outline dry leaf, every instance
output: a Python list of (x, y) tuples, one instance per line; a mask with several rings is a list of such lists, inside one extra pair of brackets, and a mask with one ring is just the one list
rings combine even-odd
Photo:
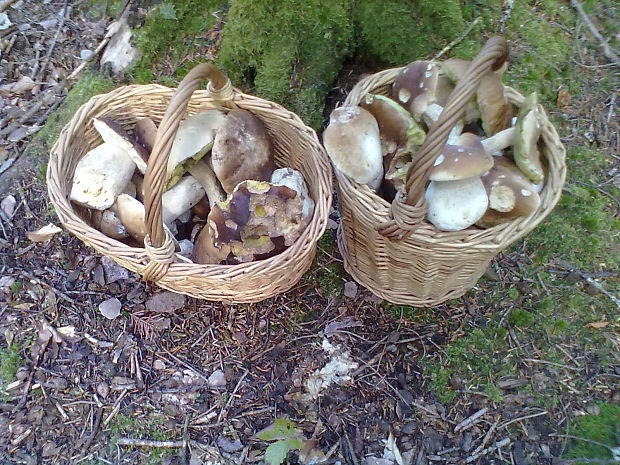
[(184, 295), (168, 291), (164, 291), (155, 294), (148, 298), (146, 302), (146, 310), (159, 313), (172, 313), (177, 310), (184, 307), (186, 303), (186, 299)]
[(0, 208), (4, 213), (9, 220), (12, 219), (15, 212), (15, 209), (17, 202), (13, 195), (9, 195), (3, 199), (0, 203)]
[(7, 84), (0, 86), (0, 92), (6, 92), (10, 94), (23, 94), (33, 89), (36, 85), (34, 81), (30, 77), (26, 76), (22, 76), (18, 81), (13, 83)]
[(557, 104), (559, 108), (563, 108), (567, 107), (571, 104), (572, 98), (570, 92), (566, 89), (561, 89), (558, 91), (557, 98)]
[(63, 231), (62, 229), (55, 225), (51, 223), (33, 232), (27, 232), (27, 237), (33, 242), (44, 242), (49, 240), (55, 235)]
[(601, 329), (606, 328), (609, 324), (609, 322), (605, 321), (600, 321), (598, 322), (592, 322), (587, 324), (586, 326), (592, 328), (597, 329)]

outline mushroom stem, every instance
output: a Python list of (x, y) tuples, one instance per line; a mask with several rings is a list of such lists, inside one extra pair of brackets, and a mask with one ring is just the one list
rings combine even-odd
[(515, 128), (511, 127), (503, 130), (488, 138), (481, 141), (484, 148), (486, 152), (492, 155), (502, 155), (502, 150), (514, 144), (515, 134)]
[(199, 161), (199, 162), (187, 171), (199, 182), (204, 189), (208, 198), (210, 207), (212, 207), (217, 203), (224, 201), (226, 198), (226, 194), (220, 184), (214, 172), (206, 161), (204, 159)]
[[(429, 105), (424, 111), (422, 115), (423, 120), (429, 128), (438, 120), (443, 110), (443, 107), (435, 103)], [(452, 145), (456, 145), (459, 137), (461, 134), (464, 127), (464, 122), (461, 120), (459, 120), (449, 134), (447, 144)]]

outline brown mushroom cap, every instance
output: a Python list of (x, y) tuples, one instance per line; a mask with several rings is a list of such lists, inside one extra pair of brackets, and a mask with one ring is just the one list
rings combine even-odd
[(116, 200), (114, 208), (118, 217), (130, 235), (142, 244), (147, 233), (145, 223), (145, 209), (143, 204), (134, 198), (126, 194), (120, 194)]
[(436, 94), (439, 72), (439, 68), (435, 63), (428, 61), (415, 61), (404, 67), (404, 68), (395, 79), (392, 86), (392, 94), (399, 103), (409, 110), (416, 120), (420, 121), (422, 114), (428, 105), (436, 101)]
[(383, 147), (383, 155), (395, 152), (397, 148), (404, 148), (411, 151), (414, 147), (422, 144), (425, 138), (425, 131), (416, 123), (411, 114), (395, 101), (385, 96), (381, 95), (367, 94), (360, 103), (361, 107), (369, 111), (375, 118), (378, 124)]
[(136, 140), (139, 144), (145, 148), (146, 152), (150, 155), (152, 151), (154, 145), (157, 132), (157, 126), (155, 122), (150, 118), (140, 118), (136, 123), (134, 130), (134, 135)]
[(539, 208), (541, 200), (534, 185), (523, 174), (514, 163), (504, 157), (495, 157), (496, 162), (492, 169), (485, 173), (481, 177), (489, 198), (489, 207), (482, 218), (475, 223), (480, 227), (486, 228), (514, 220), (519, 217), (530, 215)]
[(323, 133), (323, 144), (335, 168), (346, 175), (359, 184), (366, 184), (375, 191), (380, 186), (383, 176), (383, 160), (379, 128), (376, 120), (370, 112), (358, 106), (352, 105), (344, 105), (333, 110), (330, 116), (330, 123)]
[(537, 101), (537, 94), (533, 93), (526, 98), (520, 109), (517, 120), (515, 140), (513, 152), (515, 161), (518, 167), (535, 183), (541, 183), (544, 179), (544, 172), (537, 143), (542, 130), (542, 118), (543, 112)]
[(514, 114), (513, 106), (508, 102), (500, 76), (496, 73), (490, 72), (483, 76), (477, 89), (476, 96), (477, 101), (483, 128), (487, 136), (491, 136), (505, 129), (510, 127), (511, 121)]
[(245, 110), (233, 110), (228, 115), (224, 123), (216, 134), (212, 152), (212, 162), (213, 170), (217, 176), (224, 190), (231, 194), (237, 185), (246, 180), (254, 180), (265, 181), (269, 180), (274, 168), (271, 139), (262, 120)]
[(453, 181), (478, 176), (490, 169), (493, 165), (493, 157), (485, 151), (479, 137), (471, 133), (463, 133), (458, 140), (458, 145), (454, 145), (446, 144), (442, 152), (437, 158), (428, 178), (432, 181)]

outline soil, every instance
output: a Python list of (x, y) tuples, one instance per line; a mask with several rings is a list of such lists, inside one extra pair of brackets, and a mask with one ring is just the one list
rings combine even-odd
[[(526, 259), (518, 249), (496, 258), (502, 273), (482, 283), (463, 298), (434, 308), (431, 324), (386, 311), (382, 302), (342, 273), (335, 276), (336, 289), (326, 290), (315, 277), (342, 263), (334, 244), (335, 229), (329, 229), (313, 269), (290, 291), (260, 304), (230, 305), (200, 301), (163, 292), (97, 254), (66, 231), (45, 242), (31, 242), (26, 235), (54, 219), (44, 185), (32, 160), (21, 160), (18, 176), (6, 191), (17, 200), (14, 215), (1, 217), (0, 244), (0, 329), (8, 346), (19, 347), (19, 368), (0, 401), (0, 463), (46, 464), (105, 463), (260, 463), (268, 443), (255, 436), (277, 418), (290, 418), (306, 445), (303, 456), (293, 452), (290, 463), (338, 463), (371, 465), (448, 463), (471, 464), (557, 464), (567, 441), (557, 435), (572, 408), (595, 409), (594, 400), (613, 397), (611, 384), (593, 356), (568, 345), (567, 364), (544, 364), (534, 355), (520, 378), (503, 380), (501, 402), (471, 388), (456, 377), (449, 382), (460, 393), (448, 410), (437, 398), (420, 366), (441, 352), (446, 344), (474, 328), (484, 327), (489, 312), (506, 312), (507, 304), (490, 300), (495, 285), (512, 280)], [(0, 166), (17, 161), (29, 139), (64, 98), (71, 83), (64, 80), (104, 38), (106, 22), (86, 19), (87, 1), (22, 1), (7, 10), (14, 27), (0, 32), (3, 60), (0, 64)], [(565, 394), (553, 408), (536, 406), (532, 396), (511, 391), (526, 382), (539, 389), (557, 380), (567, 383), (579, 377), (589, 389)], [(336, 358), (346, 365), (316, 399), (311, 396), (305, 381)], [(606, 120), (608, 108), (575, 95), (571, 107)], [(120, 301), (123, 312), (112, 320), (101, 315), (98, 305), (114, 297)], [(360, 73), (351, 68), (338, 87), (343, 96)], [(25, 90), (17, 95), (5, 86), (22, 81)], [(617, 149), (613, 138), (601, 138), (611, 152)]]

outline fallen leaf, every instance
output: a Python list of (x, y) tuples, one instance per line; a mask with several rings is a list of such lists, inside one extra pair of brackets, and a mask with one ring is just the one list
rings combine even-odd
[(36, 85), (34, 81), (30, 77), (26, 76), (22, 76), (18, 81), (0, 86), (0, 92), (4, 92), (12, 94), (23, 94), (33, 89)]
[(570, 93), (567, 89), (560, 89), (557, 94), (557, 104), (559, 108), (564, 108), (568, 107), (571, 103), (572, 99), (572, 97)]
[(9, 220), (12, 219), (15, 212), (15, 209), (17, 202), (13, 195), (9, 195), (3, 199), (0, 203), (0, 208), (4, 213)]
[(110, 320), (114, 319), (119, 316), (121, 308), (121, 302), (116, 298), (111, 298), (99, 304), (99, 310), (102, 315)]
[(234, 453), (238, 452), (242, 450), (244, 446), (237, 438), (234, 442), (220, 435), (217, 439), (217, 444), (219, 448), (228, 453)]
[(7, 14), (5, 13), (0, 13), (0, 30), (5, 30), (9, 28), (12, 24)]
[(605, 321), (600, 321), (598, 322), (592, 322), (587, 324), (586, 326), (592, 328), (597, 329), (601, 329), (606, 328), (609, 324), (609, 322)]
[(155, 294), (148, 298), (146, 302), (146, 309), (153, 312), (162, 313), (172, 313), (178, 309), (183, 308), (186, 303), (186, 299), (184, 295), (168, 291), (164, 291)]
[(11, 287), (15, 282), (15, 278), (8, 276), (2, 276), (4, 277), (0, 277), (0, 289), (10, 289)]
[(334, 321), (325, 326), (324, 332), (325, 336), (329, 337), (338, 332), (346, 328), (349, 328), (362, 326), (362, 322), (358, 321), (351, 317), (346, 317), (342, 320), (338, 321)]
[(27, 232), (27, 238), (33, 242), (44, 242), (49, 240), (55, 235), (63, 231), (62, 229), (55, 225), (51, 223), (33, 232)]

